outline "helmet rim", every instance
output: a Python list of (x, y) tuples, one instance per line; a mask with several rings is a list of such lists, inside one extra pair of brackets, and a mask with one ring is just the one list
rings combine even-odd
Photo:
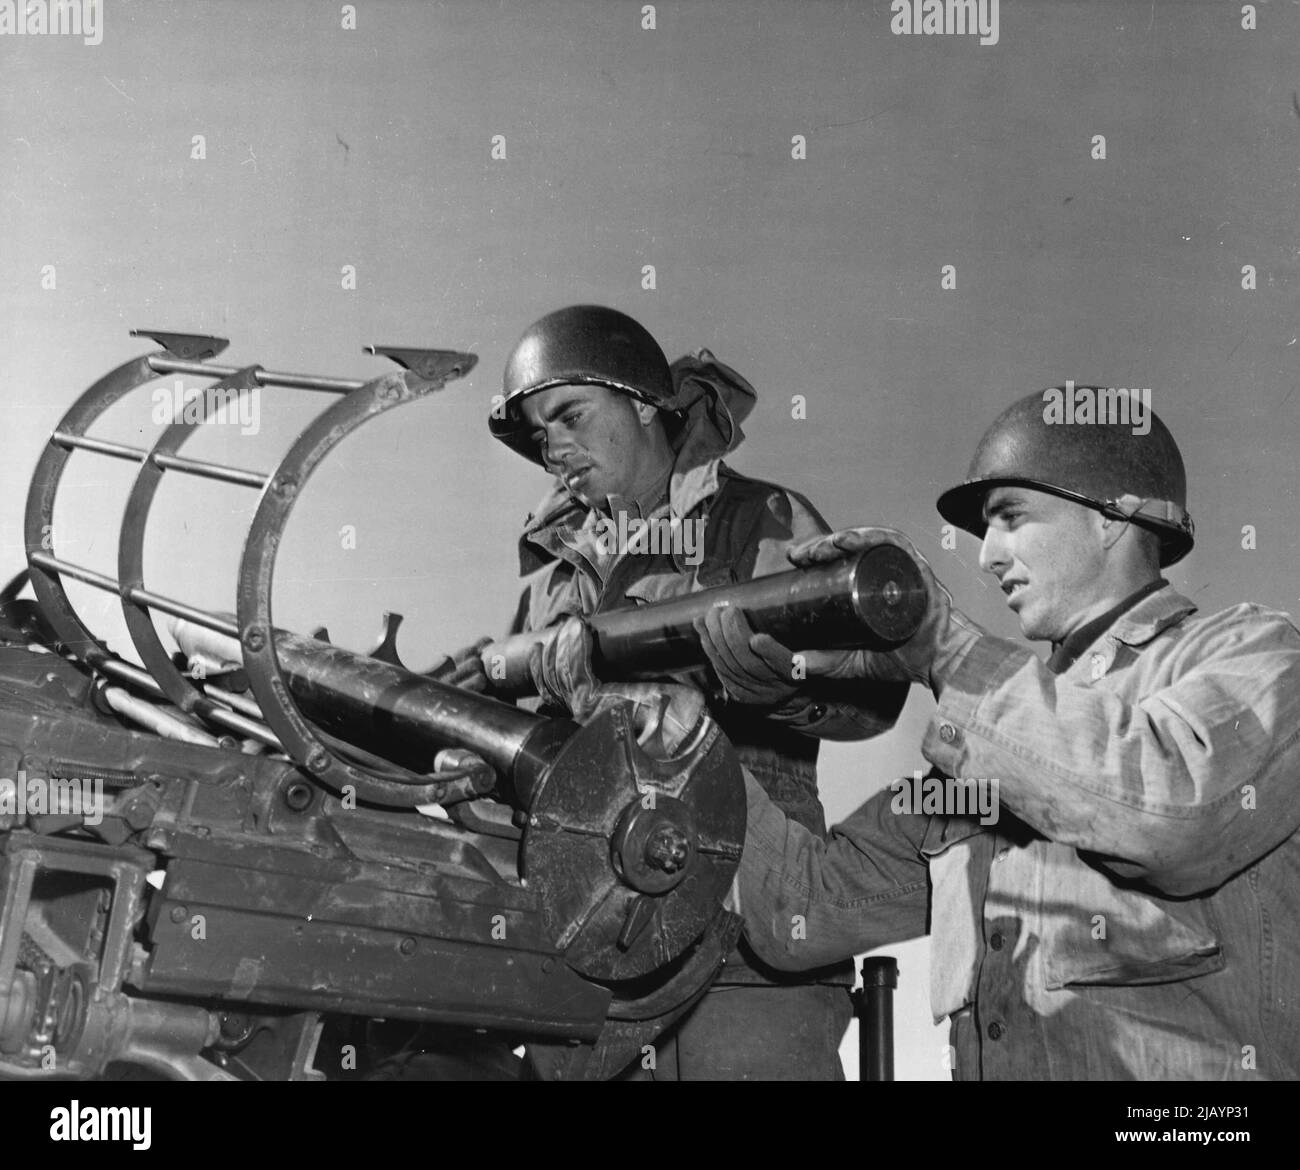
[(1156, 535), (1160, 543), (1160, 568), (1166, 568), (1183, 559), (1192, 549), (1194, 542), (1194, 527), (1190, 515), (1181, 509), (1186, 524), (1164, 523), (1151, 517), (1124, 514), (1113, 501), (1102, 501), (1088, 495), (1041, 480), (1024, 476), (995, 475), (967, 480), (943, 492), (935, 503), (942, 519), (983, 540), (988, 526), (983, 516), (984, 499), (992, 489), (1002, 486), (1022, 486), (1044, 492), (1117, 518), (1122, 518)]
[(671, 415), (674, 390), (671, 368), (658, 342), (640, 322), (618, 310), (599, 305), (581, 304), (560, 308), (532, 322), (512, 349), (504, 367), (504, 401), (489, 414), (490, 434), (530, 461), (545, 466), (523, 420), (519, 406), (531, 395), (562, 385), (598, 385), (648, 404)]

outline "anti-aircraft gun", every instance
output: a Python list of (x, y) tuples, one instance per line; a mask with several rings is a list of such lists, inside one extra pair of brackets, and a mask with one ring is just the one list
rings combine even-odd
[[(742, 774), (729, 744), (707, 713), (671, 755), (639, 739), (631, 705), (607, 704), (585, 724), (544, 717), (405, 669), (394, 654), (395, 622), (371, 656), (275, 627), (270, 606), (277, 551), (295, 501), (320, 461), (366, 421), (439, 390), (474, 366), (471, 353), (372, 347), (402, 368), (366, 382), (216, 365), (225, 338), (139, 330), (162, 348), (116, 368), (79, 397), (48, 439), (33, 476), (24, 520), (28, 571), (0, 595), (0, 1078), (157, 1076), (189, 1080), (518, 1076), (517, 1046), (527, 1045), (532, 1076), (588, 1080), (617, 1074), (703, 993), (738, 935), (739, 921), (721, 908), (742, 852), (745, 822)], [(755, 626), (800, 646), (898, 645), (916, 629), (926, 602), (918, 570), (905, 553), (887, 546), (838, 564), (784, 574), (592, 620), (601, 677), (651, 677), (702, 659), (691, 621), (711, 604), (743, 605)], [(208, 612), (147, 588), (143, 536), (151, 506), (167, 474), (252, 487), (261, 494), (242, 552), (234, 616)], [(186, 457), (181, 450), (221, 400), (270, 385), (335, 395), (270, 474)], [(74, 451), (139, 464), (124, 510), (114, 578), (59, 556), (54, 499)], [(132, 391), (166, 374), (215, 379), (147, 448), (91, 436), (96, 419)], [(138, 664), (117, 654), (82, 622), (63, 582), (76, 580), (119, 597)], [(533, 636), (489, 648), (521, 692)], [(181, 653), (166, 649), (153, 614), (170, 615)], [(27, 577), (36, 599), (19, 597)]]

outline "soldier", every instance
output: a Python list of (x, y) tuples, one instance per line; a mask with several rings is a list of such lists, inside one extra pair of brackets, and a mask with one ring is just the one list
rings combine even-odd
[[(1146, 433), (1111, 423), (1053, 425), (1044, 403), (1058, 388), (1013, 403), (983, 436), (966, 481), (939, 497), (943, 518), (981, 538), (980, 566), (997, 577), (1025, 636), (1053, 644), (1048, 661), (969, 622), (901, 532), (860, 527), (817, 539), (789, 554), (796, 565), (822, 564), (889, 540), (916, 555), (930, 589), (930, 608), (919, 632), (900, 650), (805, 653), (808, 676), (922, 681), (939, 701), (921, 748), (937, 770), (882, 790), (822, 840), (784, 815), (751, 779), (745, 852), (733, 894), (755, 951), (775, 967), (797, 970), (926, 933), (932, 935), (932, 1013), (951, 1022), (949, 1064), (958, 1079), (1239, 1079), (1300, 1077), (1300, 788), (1300, 633), (1285, 614), (1245, 603), (1204, 618), (1159, 575), (1193, 547), (1181, 456), (1169, 432), (1153, 414)], [(770, 658), (783, 648), (712, 615), (698, 625), (716, 666), (728, 638)], [(567, 626), (558, 640), (570, 658), (556, 677), (580, 677), (590, 646)], [(974, 814), (971, 785), (995, 789), (994, 817)]]
[[(923, 681), (939, 701), (921, 749), (940, 777), (995, 783), (1001, 807), (996, 823), (900, 803), (905, 781), (879, 793), (823, 840), (786, 817), (752, 781), (746, 846), (737, 888), (751, 945), (771, 965), (796, 970), (925, 933), (932, 935), (934, 1019), (951, 1018), (952, 1071), (958, 1079), (1233, 1079), (1300, 1078), (1300, 634), (1287, 615), (1246, 603), (1203, 617), (1159, 575), (1193, 547), (1182, 460), (1171, 435), (1154, 415), (1148, 434), (1111, 423), (1053, 425), (1043, 403), (1060, 389), (1022, 399), (997, 418), (977, 449), (967, 480), (937, 501), (943, 518), (981, 538), (980, 566), (996, 576), (1025, 636), (1053, 644), (1046, 663), (1019, 644), (988, 635), (964, 617), (922, 560), (932, 602), (920, 633), (894, 653), (807, 654), (809, 675)], [(835, 560), (883, 539), (912, 546), (886, 529), (850, 529), (793, 551), (791, 561), (803, 565)], [(709, 636), (731, 636), (712, 622)]]
[[(744, 439), (740, 425), (756, 400), (750, 384), (704, 349), (670, 365), (653, 337), (632, 318), (608, 308), (576, 305), (550, 313), (528, 329), (509, 357), (504, 376), (504, 402), (489, 418), (492, 435), (556, 478), (552, 488), (528, 521), (519, 544), (524, 589), (511, 632), (538, 631), (575, 615), (592, 615), (788, 569), (787, 551), (830, 528), (800, 494), (740, 475), (721, 462)], [(851, 969), (842, 964), (792, 977), (768, 969), (744, 946), (731, 954), (716, 985), (657, 1047), (654, 1070), (633, 1069), (639, 1079), (842, 1079), (837, 1048), (850, 1016)], [(723, 694), (706, 670), (673, 677), (706, 693), (712, 710), (755, 781), (783, 813), (818, 840), (826, 830), (816, 783), (817, 738), (865, 738), (893, 724), (905, 698), (907, 684), (889, 683), (865, 690), (832, 683), (808, 685), (792, 679), (788, 652), (768, 660), (745, 653), (746, 682)], [(454, 679), (462, 685), (489, 686), (475, 654), (460, 652)], [(552, 706), (566, 706), (551, 673), (536, 666), (540, 691)]]

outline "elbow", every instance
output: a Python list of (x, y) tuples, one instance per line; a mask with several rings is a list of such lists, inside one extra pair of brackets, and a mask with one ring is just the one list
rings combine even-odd
[(1113, 854), (1102, 864), (1118, 878), (1137, 883), (1164, 897), (1183, 898), (1201, 895), (1218, 887), (1254, 860), (1253, 856), (1241, 855), (1229, 845), (1220, 825), (1201, 823), (1159, 828), (1146, 834), (1126, 849)]
[(837, 948), (830, 951), (809, 942), (806, 916), (795, 913), (787, 915), (765, 916), (761, 922), (746, 914), (744, 933), (751, 948), (763, 963), (777, 971), (798, 972), (820, 968), (853, 956), (853, 952)]

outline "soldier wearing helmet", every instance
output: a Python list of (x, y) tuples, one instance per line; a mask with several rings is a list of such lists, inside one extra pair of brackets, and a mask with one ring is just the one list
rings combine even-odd
[[(938, 702), (921, 747), (934, 769), (880, 791), (823, 840), (790, 821), (751, 780), (746, 847), (734, 892), (755, 952), (775, 967), (797, 970), (926, 933), (932, 937), (932, 1013), (951, 1022), (950, 1064), (957, 1079), (1243, 1079), (1300, 1077), (1300, 690), (1300, 633), (1287, 615), (1247, 603), (1204, 616), (1159, 575), (1193, 547), (1182, 461), (1171, 434), (1157, 418), (1146, 434), (1109, 422), (1055, 426), (1043, 405), (1050, 391), (1022, 398), (999, 417), (981, 441), (966, 480), (938, 498), (943, 518), (981, 538), (980, 567), (996, 577), (1026, 637), (1053, 645), (1046, 663), (1019, 643), (991, 636), (960, 613), (918, 554), (932, 598), (919, 634), (896, 652), (806, 653), (809, 674), (925, 683)], [(789, 554), (796, 565), (831, 561), (882, 540), (913, 547), (895, 530), (858, 528), (819, 538)], [(772, 655), (770, 639), (705, 623), (700, 630), (719, 647), (733, 635)], [(975, 790), (994, 797), (992, 816), (973, 815)]]
[[(830, 531), (811, 503), (795, 492), (740, 475), (721, 461), (743, 441), (742, 422), (754, 405), (755, 393), (747, 381), (704, 349), (670, 364), (655, 340), (636, 320), (609, 308), (579, 304), (546, 315), (526, 331), (505, 365), (504, 392), (489, 420), (493, 436), (552, 475), (554, 484), (526, 524), (519, 546), (524, 587), (512, 633), (544, 629), (571, 617), (627, 607), (788, 569), (787, 553), (794, 545)], [(654, 1070), (635, 1070), (656, 1079), (842, 1079), (837, 1047), (850, 1015), (851, 967), (843, 962), (793, 978), (769, 970), (744, 947), (730, 955), (715, 988), (658, 1045)], [(797, 682), (787, 654), (769, 660), (745, 651), (748, 681), (723, 691), (707, 669), (673, 677), (706, 694), (712, 711), (754, 777), (785, 815), (819, 838), (826, 828), (816, 784), (817, 737), (862, 738), (892, 726), (905, 698), (907, 685), (893, 682), (863, 689), (825, 680)], [(570, 706), (543, 659), (535, 667), (539, 690), (553, 708)], [(490, 688), (475, 655), (461, 651), (455, 682)], [(620, 545), (613, 535), (650, 529), (673, 538)]]

